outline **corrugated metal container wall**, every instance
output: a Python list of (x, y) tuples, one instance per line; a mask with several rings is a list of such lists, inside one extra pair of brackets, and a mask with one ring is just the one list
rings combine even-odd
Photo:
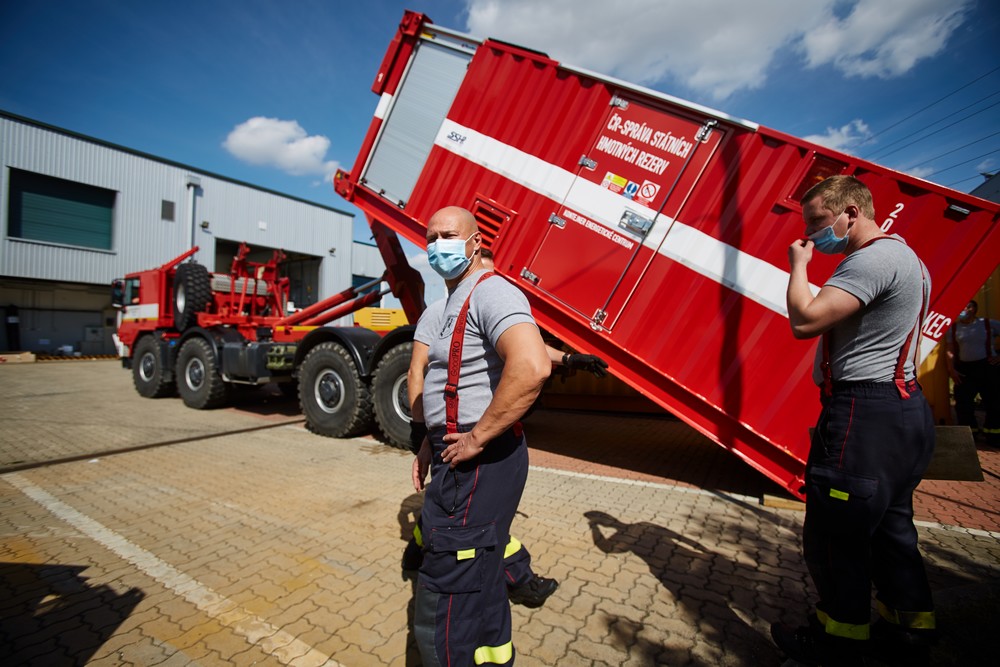
[[(191, 234), (189, 177), (194, 176), (199, 184), (195, 201), (195, 242), (201, 246), (198, 258), (211, 269), (225, 270), (229, 267), (213, 267), (216, 237), (316, 256), (322, 260), (320, 283), (323, 294), (332, 294), (351, 284), (352, 215), (275, 193), (54, 128), (0, 115), (0, 214), (3, 220), (3, 242), (0, 248), (0, 276), (104, 285), (126, 273), (162, 264), (190, 248)], [(75, 247), (14, 238), (9, 233), (10, 170), (21, 170), (114, 191), (115, 197), (111, 250)], [(174, 202), (173, 220), (162, 219), (161, 206), (163, 201)], [(340, 256), (330, 257), (330, 248), (338, 248)], [(210, 222), (207, 230), (200, 227), (202, 221)]]
[[(433, 142), (405, 201), (384, 203), (382, 183), (369, 181), (365, 171), (340, 177), (342, 182), (355, 178), (358, 186), (338, 189), (369, 214), (413, 238), (434, 211), (444, 205), (466, 206), (477, 216), (486, 243), (495, 249), (498, 270), (527, 294), (539, 323), (571, 346), (606, 357), (614, 374), (795, 493), (799, 494), (809, 434), (819, 408), (811, 373), (816, 341), (795, 341), (789, 330), (785, 302), (788, 245), (803, 233), (800, 198), (811, 185), (834, 173), (853, 173), (871, 188), (882, 229), (901, 234), (924, 260), (935, 283), (928, 315), (922, 324), (921, 349), (928, 352), (969, 294), (995, 269), (1000, 239), (994, 205), (724, 114), (621, 82), (566, 67), (516, 46), (487, 41), (476, 50)], [(411, 119), (401, 101), (420, 95), (424, 81), (407, 76), (387, 92), (395, 100), (374, 118), (366, 150), (391, 163), (399, 147), (380, 140)], [(816, 256), (809, 273), (816, 291), (837, 265), (837, 258)], [(436, 31), (410, 31), (413, 40), (433, 39)], [(395, 67), (411, 73), (410, 62), (395, 62)], [(389, 82), (398, 80), (395, 72), (381, 72)], [(370, 162), (359, 154), (359, 167)]]

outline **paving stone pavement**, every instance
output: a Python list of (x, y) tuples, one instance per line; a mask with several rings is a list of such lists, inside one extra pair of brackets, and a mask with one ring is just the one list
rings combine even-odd
[[(419, 665), (410, 630), (414, 581), (399, 570), (401, 551), (422, 501), (409, 484), (410, 455), (366, 438), (335, 440), (308, 434), (294, 404), (266, 392), (243, 392), (233, 409), (190, 411), (177, 399), (143, 400), (132, 389), (130, 376), (113, 361), (37, 363), (0, 368), (0, 663), (15, 665)], [(514, 640), (520, 665), (781, 665), (781, 658), (768, 636), (771, 621), (800, 622), (814, 597), (800, 553), (801, 511), (763, 507), (759, 496), (781, 490), (680, 423), (660, 418), (537, 411), (527, 422), (533, 465), (513, 531), (533, 553), (536, 570), (561, 581), (559, 589), (540, 610), (513, 606)], [(942, 640), (933, 652), (934, 665), (990, 665), (1000, 647), (994, 623), (1000, 606), (1000, 543), (996, 451), (982, 451), (988, 481), (973, 488), (936, 481), (918, 516), (922, 545), (938, 604)]]

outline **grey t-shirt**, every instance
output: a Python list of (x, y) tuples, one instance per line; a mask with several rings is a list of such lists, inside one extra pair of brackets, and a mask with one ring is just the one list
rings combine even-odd
[[(983, 318), (974, 318), (972, 322), (965, 324), (957, 319), (948, 335), (956, 345), (958, 353), (959, 360), (965, 362), (980, 361), (987, 358), (987, 328)], [(996, 351), (993, 345), (995, 336), (1000, 335), (1000, 321), (988, 319), (990, 331), (989, 341), (990, 347), (990, 356), (996, 355)]]
[[(462, 363), (458, 386), (459, 404), (459, 425), (472, 426), (479, 420), (491, 401), (503, 371), (503, 362), (495, 350), (499, 337), (513, 325), (527, 322), (535, 324), (527, 300), (522, 292), (502, 278), (494, 275), (477, 286), (471, 298), (463, 344)], [(429, 360), (423, 390), (424, 420), (429, 428), (443, 427), (446, 422), (444, 390), (447, 381), (449, 348), (457, 317), (470, 291), (484, 271), (479, 271), (466, 278), (447, 297), (428, 306), (417, 323), (414, 339), (429, 346)]]
[[(895, 240), (881, 239), (850, 254), (842, 261), (826, 284), (846, 291), (859, 299), (864, 305), (859, 311), (830, 330), (830, 360), (833, 380), (853, 382), (890, 382), (894, 380), (897, 359), (908, 335), (915, 331), (904, 367), (904, 376), (907, 381), (916, 377), (913, 359), (914, 347), (920, 343), (919, 325), (925, 296), (930, 299), (930, 276), (920, 260), (898, 235), (892, 235)], [(818, 346), (813, 377), (818, 385), (822, 384), (822, 340)]]

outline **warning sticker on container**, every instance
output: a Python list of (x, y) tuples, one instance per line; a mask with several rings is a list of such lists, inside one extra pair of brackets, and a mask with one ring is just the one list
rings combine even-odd
[(639, 185), (633, 198), (636, 202), (645, 206), (651, 206), (659, 191), (660, 186), (646, 179), (640, 187)]
[(611, 191), (617, 194), (621, 194), (628, 183), (628, 180), (611, 172), (607, 172), (601, 184), (602, 187)]

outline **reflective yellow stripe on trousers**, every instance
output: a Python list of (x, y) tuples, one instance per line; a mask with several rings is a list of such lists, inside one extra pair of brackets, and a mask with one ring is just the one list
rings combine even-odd
[(932, 630), (936, 628), (936, 620), (934, 611), (916, 612), (909, 612), (892, 609), (888, 607), (880, 601), (877, 601), (877, 612), (887, 621), (903, 628), (921, 630)]
[(513, 657), (513, 647), (512, 642), (507, 642), (506, 644), (494, 647), (486, 646), (482, 646), (477, 648), (474, 655), (474, 661), (476, 665), (481, 665), (486, 663), (497, 664), (505, 664), (511, 661)]
[(517, 539), (511, 536), (508, 543), (505, 548), (504, 559), (508, 558), (515, 553), (520, 550), (522, 545)]
[(833, 619), (827, 614), (821, 611), (817, 610), (817, 617), (823, 625), (827, 634), (839, 637), (858, 640), (866, 640), (870, 638), (870, 624), (851, 624), (839, 622)]

